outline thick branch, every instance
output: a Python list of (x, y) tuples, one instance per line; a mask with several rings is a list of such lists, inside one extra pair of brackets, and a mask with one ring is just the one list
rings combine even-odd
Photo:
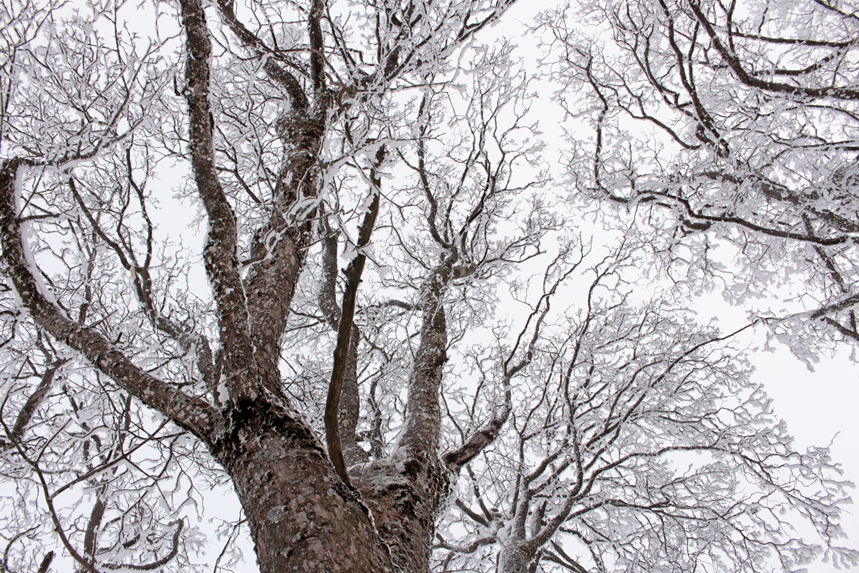
[[(255, 358), (264, 384), (269, 390), (282, 397), (279, 380), (280, 339), (284, 331), (295, 287), (304, 264), (307, 248), (313, 240), (312, 225), (318, 202), (319, 153), (328, 123), (328, 99), (321, 96), (315, 100), (313, 109), (294, 105), (278, 117), (276, 126), (284, 146), (284, 161), (278, 175), (270, 219), (255, 235), (251, 248), (251, 259), (257, 261), (246, 277), (245, 284), (251, 320), (251, 334), (256, 354)], [(312, 21), (315, 16), (311, 14), (309, 25), (313, 37), (318, 31), (319, 22)]]
[(859, 294), (853, 294), (848, 296), (843, 297), (839, 300), (818, 309), (811, 314), (811, 319), (818, 319), (822, 317), (827, 313), (840, 311), (855, 305), (859, 302)]
[(447, 360), (447, 342), (446, 315), (443, 300), (444, 291), (452, 277), (452, 269), (449, 261), (444, 261), (426, 278), (422, 291), (422, 317), (421, 338), (415, 357), (408, 385), (407, 413), (400, 445), (411, 456), (422, 458), (428, 456), (435, 458), (439, 442), (441, 412), (439, 402), (439, 394), (444, 366)]
[(209, 100), (209, 90), (211, 45), (201, 0), (181, 0), (182, 23), (187, 35), (186, 94), (189, 107), (189, 131), (192, 166), (198, 190), (208, 214), (209, 224), (208, 240), (204, 250), (205, 267), (216, 299), (220, 339), (227, 386), (233, 401), (257, 399), (257, 376), (252, 367), (255, 363), (244, 291), (238, 269), (237, 248), (237, 228), (235, 216), (216, 174)]
[(806, 196), (796, 192), (783, 185), (775, 183), (753, 172), (744, 173), (737, 175), (721, 171), (702, 171), (696, 176), (704, 177), (712, 180), (729, 183), (737, 186), (753, 182), (755, 187), (769, 200), (785, 202), (809, 214), (844, 233), (859, 233), (859, 223), (828, 209), (821, 210), (816, 207), (816, 203), (821, 199), (821, 194), (817, 192), (809, 192)]
[(47, 573), (53, 560), (54, 556), (54, 551), (49, 551), (43, 558), (38, 569), (38, 573)]
[(103, 519), (106, 507), (105, 503), (102, 497), (102, 492), (99, 492), (96, 497), (96, 501), (91, 511), (85, 532), (84, 541), (84, 554), (94, 565), (96, 556), (97, 542), (97, 534)]
[(853, 237), (845, 235), (826, 238), (766, 227), (739, 217), (725, 214), (719, 215), (710, 215), (695, 211), (686, 199), (660, 191), (640, 191), (638, 197), (631, 199), (614, 195), (604, 190), (605, 195), (612, 201), (627, 205), (638, 203), (653, 203), (662, 207), (679, 210), (682, 224), (692, 230), (707, 230), (713, 223), (730, 224), (769, 236), (825, 246), (830, 246), (842, 244), (852, 241)]
[(325, 10), (325, 0), (312, 0), (308, 17), (310, 49), (310, 56), (311, 78), (314, 90), (314, 97), (318, 106), (327, 95), (324, 68), (325, 63), (324, 48), (324, 40), (321, 25), (321, 21), (324, 16)]
[(462, 467), (468, 463), (473, 459), (496, 439), (499, 433), (501, 428), (506, 421), (512, 409), (506, 401), (505, 406), (498, 415), (494, 417), (478, 431), (471, 435), (467, 441), (463, 445), (456, 449), (448, 452), (443, 455), (442, 460), (451, 472), (458, 473)]
[(24, 306), (30, 313), (34, 321), (52, 336), (79, 352), (97, 368), (112, 378), (124, 389), (147, 405), (155, 409), (207, 442), (211, 441), (218, 413), (201, 398), (193, 398), (148, 374), (133, 364), (97, 330), (82, 325), (68, 318), (41, 292), (29, 262), (16, 211), (15, 200), (17, 181), (19, 170), (25, 164), (20, 159), (4, 160), (0, 169), (0, 234), (7, 271)]

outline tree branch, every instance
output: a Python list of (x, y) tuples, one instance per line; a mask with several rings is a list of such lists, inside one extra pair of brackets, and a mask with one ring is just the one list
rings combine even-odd
[(153, 562), (144, 564), (124, 563), (119, 564), (109, 563), (102, 564), (102, 567), (113, 570), (124, 569), (128, 569), (140, 571), (150, 571), (156, 569), (165, 565), (177, 555), (179, 550), (179, 541), (184, 525), (184, 521), (180, 519), (173, 523), (178, 524), (172, 538), (172, 546), (170, 552), (163, 557)]
[(42, 293), (34, 275), (16, 212), (15, 200), (20, 169), (26, 165), (21, 159), (3, 160), (0, 166), (0, 241), (3, 247), (3, 257), (14, 286), (23, 304), (37, 324), (54, 337), (79, 352), (97, 368), (115, 380), (121, 387), (140, 400), (207, 442), (211, 442), (218, 413), (200, 397), (193, 398), (148, 374), (133, 364), (98, 331), (69, 319)]
[(191, 159), (195, 180), (209, 219), (208, 239), (204, 251), (205, 267), (216, 299), (220, 339), (227, 386), (232, 401), (255, 400), (258, 396), (259, 377), (252, 367), (255, 363), (253, 346), (251, 342), (249, 317), (237, 259), (237, 227), (235, 215), (227, 199), (216, 172), (209, 95), (211, 45), (201, 0), (181, 0), (182, 25), (186, 33), (186, 96), (189, 108), (189, 128)]
[[(353, 319), (352, 331), (346, 361), (346, 369), (343, 380), (340, 406), (338, 410), (341, 445), (346, 466), (367, 461), (367, 454), (357, 443), (356, 427), (360, 416), (360, 399), (358, 385), (358, 352), (362, 334)], [(337, 235), (331, 229), (323, 212), (321, 222), (325, 236), (322, 241), (323, 250), (322, 257), (322, 277), (318, 298), (318, 304), (329, 326), (335, 331), (339, 330), (341, 310), (336, 300), (336, 286), (338, 271), (338, 263), (337, 259), (338, 245)]]
[(841, 86), (835, 86), (820, 88), (807, 87), (777, 82), (765, 81), (749, 73), (735, 53), (727, 47), (717, 33), (713, 25), (703, 12), (697, 0), (689, 0), (689, 5), (696, 18), (705, 29), (717, 51), (739, 80), (748, 86), (772, 92), (785, 94), (796, 97), (824, 98), (829, 97), (844, 100), (859, 100), (859, 90), (851, 87)]
[(48, 365), (37, 387), (27, 399), (24, 405), (18, 415), (11, 431), (10, 439), (17, 441), (21, 439), (27, 426), (36, 410), (42, 402), (50, 389), (54, 376), (59, 368), (69, 360), (65, 359), (60, 359), (52, 362)]
[(218, 0), (217, 5), (222, 16), (232, 31), (245, 46), (255, 52), (263, 61), (263, 68), (272, 80), (284, 89), (290, 100), (293, 109), (301, 111), (306, 110), (309, 104), (308, 100), (298, 80), (274, 61), (275, 54), (263, 41), (244, 26), (235, 15), (234, 6), (234, 0)]
[(327, 444), (330, 457), (338, 474), (346, 484), (350, 484), (343, 457), (341, 446), (338, 419), (339, 405), (352, 337), (351, 329), (354, 318), (357, 292), (367, 257), (362, 250), (369, 244), (379, 209), (381, 193), (379, 188), (380, 182), (375, 172), (385, 157), (385, 147), (381, 146), (376, 154), (374, 170), (371, 178), (373, 199), (361, 225), (356, 246), (357, 252), (345, 271), (346, 283), (344, 291), (332, 372), (326, 403), (324, 418)]

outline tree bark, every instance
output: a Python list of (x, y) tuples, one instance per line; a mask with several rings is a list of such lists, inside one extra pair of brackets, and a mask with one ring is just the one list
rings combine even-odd
[(213, 453), (231, 477), (249, 524), (261, 573), (312, 572), (324, 573), (387, 572), (392, 570), (386, 547), (375, 531), (368, 511), (355, 492), (341, 482), (321, 447), (308, 428), (284, 409), (272, 404), (258, 404), (252, 411), (234, 411), (230, 422), (234, 430), (226, 433), (214, 444)]
[(535, 552), (524, 544), (520, 542), (508, 540), (502, 547), (500, 552), (498, 564), (497, 573), (528, 573), (529, 569), (529, 564)]
[(449, 490), (451, 474), (438, 455), (441, 416), (439, 400), (440, 385), (446, 359), (447, 335), (443, 295), (452, 275), (451, 263), (444, 261), (424, 280), (421, 337), (408, 385), (408, 410), (401, 435), (390, 458), (365, 465), (353, 480), (373, 513), (380, 534), (391, 550), (393, 564), (399, 570), (414, 573), (428, 572), (430, 554), (435, 528), (435, 520)]

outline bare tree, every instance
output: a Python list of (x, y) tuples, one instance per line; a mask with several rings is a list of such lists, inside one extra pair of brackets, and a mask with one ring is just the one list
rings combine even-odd
[[(581, 320), (548, 310), (585, 262), (582, 241), (541, 192), (545, 176), (538, 131), (529, 121), (529, 80), (515, 63), (509, 43), (462, 53), (475, 34), (503, 15), (508, 1), (334, 4), (317, 0), (242, 4), (181, 0), (176, 8), (163, 4), (5, 5), (0, 181), (0, 242), (2, 246), (3, 471), (17, 490), (9, 494), (4, 570), (49, 570), (58, 550), (82, 571), (192, 570), (205, 532), (190, 518), (205, 516), (205, 491), (225, 486), (235, 492), (244, 514), (220, 527), (225, 539), (216, 570), (236, 559), (231, 544), (242, 527), (250, 531), (260, 571), (429, 571), (436, 542), (441, 562), (460, 557), (448, 533), (450, 496), (464, 467), (475, 491), (508, 505), (509, 535), (492, 534), (505, 572), (554, 563), (576, 569), (561, 537), (585, 523), (622, 543), (623, 520), (672, 514), (679, 532), (699, 515), (726, 517), (713, 525), (728, 540), (739, 519), (706, 495), (691, 509), (682, 506), (695, 494), (663, 494), (666, 509), (646, 506), (647, 489), (594, 497), (606, 479), (632, 487), (641, 473), (665, 486), (675, 445), (660, 433), (639, 448), (635, 439), (644, 424), (675, 426), (686, 393), (726, 386), (743, 399), (743, 372), (729, 351), (708, 351), (716, 334), (693, 327), (658, 304), (639, 311), (619, 300), (591, 298)], [(748, 453), (731, 441), (748, 425), (725, 423), (699, 430), (707, 455), (770, 471), (776, 455), (792, 461), (786, 436), (768, 426), (751, 437)], [(522, 298), (534, 307), (515, 336), (492, 318), (513, 269), (551, 259), (540, 294)], [(822, 544), (835, 538), (842, 484), (826, 480), (826, 498), (811, 486), (788, 488), (775, 473), (749, 485), (750, 492), (780, 486), (813, 524), (826, 521)], [(459, 379), (461, 364), (493, 362), (500, 386), (479, 384), (467, 412), (455, 405), (471, 389)], [(750, 542), (749, 555), (763, 555), (761, 544), (781, 543), (781, 525)], [(177, 222), (166, 213), (183, 201), (198, 211)], [(739, 417), (758, 411), (741, 400), (723, 410)], [(465, 512), (489, 531), (504, 518)], [(591, 291), (619, 273), (603, 262)], [(822, 476), (833, 468), (821, 455), (806, 464)], [(577, 490), (561, 495), (574, 467), (582, 469)], [(597, 547), (606, 540), (581, 530), (580, 539)], [(801, 560), (809, 556), (788, 546), (778, 554)], [(516, 525), (531, 514), (538, 524), (527, 532)], [(704, 404), (694, 412), (722, 423)], [(626, 499), (625, 514), (604, 513)], [(559, 509), (541, 502), (558, 492)], [(698, 487), (698, 469), (682, 479)], [(740, 491), (722, 479), (725, 495)]]
[[(517, 340), (531, 342), (495, 355), (476, 348), (471, 361), (480, 380), (475, 394), (463, 396), (451, 418), (459, 429), (481, 427), (489, 413), (480, 394), (504, 394), (504, 415), (511, 421), (471, 465), (453, 506), (441, 520), (434, 549), (439, 571), (490, 570), (506, 573), (546, 571), (584, 572), (677, 570), (768, 571), (777, 566), (790, 571), (823, 552), (839, 566), (855, 564), (857, 553), (839, 546), (836, 538), (845, 536), (834, 524), (840, 503), (846, 500), (844, 490), (828, 488), (839, 480), (824, 448), (798, 453), (761, 387), (749, 382), (749, 366), (730, 342), (738, 333), (725, 335), (700, 327), (663, 300), (636, 306), (621, 278), (634, 256), (620, 253), (590, 270), (592, 280), (579, 307), (571, 305), (560, 320), (550, 320), (549, 305), (560, 283), (551, 271), (543, 279), (543, 294)], [(818, 542), (798, 537), (794, 527), (805, 520), (817, 530)]]
[[(777, 1), (729, 2), (690, 0), (590, 2), (566, 14), (557, 11), (543, 20), (558, 50), (556, 76), (570, 86), (566, 97), (568, 113), (589, 120), (596, 134), (587, 141), (579, 135), (571, 157), (577, 188), (588, 195), (625, 208), (666, 237), (658, 248), (666, 255), (666, 272), (676, 279), (727, 281), (726, 296), (741, 302), (800, 277), (802, 314), (774, 325), (777, 335), (789, 335), (799, 356), (808, 360), (816, 353), (811, 341), (827, 346), (829, 340), (859, 341), (855, 313), (857, 205), (857, 72), (855, 64), (859, 22), (853, 8), (844, 3), (812, 0), (787, 5)], [(709, 246), (734, 244), (735, 263), (725, 270)], [(584, 35), (571, 23), (573, 15), (599, 27), (604, 33)], [(591, 105), (583, 110), (577, 103), (580, 93), (587, 93)], [(604, 44), (589, 38), (610, 38)]]

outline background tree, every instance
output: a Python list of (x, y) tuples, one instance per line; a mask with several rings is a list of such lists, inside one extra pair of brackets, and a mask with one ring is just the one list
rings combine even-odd
[[(463, 52), (476, 33), (502, 15), (507, 2), (359, 4), (272, 2), (250, 6), (182, 0), (177, 8), (165, 5), (5, 6), (0, 231), (2, 245), (3, 471), (17, 486), (7, 494), (5, 569), (49, 570), (57, 556), (73, 558), (81, 571), (193, 569), (206, 532), (193, 523), (205, 514), (206, 490), (232, 488), (244, 511), (239, 521), (224, 524), (219, 567), (238, 559), (231, 544), (244, 526), (251, 532), (260, 571), (428, 571), (434, 543), (442, 569), (464, 552), (449, 537), (471, 532), (499, 554), (502, 572), (580, 564), (564, 547), (572, 529), (584, 524), (621, 540), (621, 524), (641, 515), (673, 518), (675, 524), (714, 515), (724, 544), (745, 518), (758, 533), (747, 555), (764, 555), (757, 544), (782, 543), (785, 528), (746, 509), (727, 516), (715, 499), (689, 510), (683, 495), (664, 495), (665, 512), (646, 505), (631, 479), (668, 483), (675, 470), (670, 430), (690, 393), (745, 388), (742, 370), (728, 350), (707, 350), (716, 333), (694, 328), (659, 304), (641, 308), (593, 292), (624, 274), (607, 261), (597, 265), (586, 311), (548, 312), (587, 261), (572, 217), (562, 221), (541, 191), (546, 177), (535, 125), (529, 124), (530, 87), (506, 44)], [(777, 464), (796, 459), (783, 432), (767, 424), (749, 438), (752, 460), (738, 459), (747, 422), (721, 419), (757, 412), (755, 403), (700, 404), (690, 415), (713, 421), (682, 439), (702, 437), (724, 495), (756, 492), (785, 491), (830, 543), (843, 493), (824, 454), (802, 458), (826, 491), (785, 486)], [(513, 269), (548, 263), (540, 293), (513, 289), (532, 308), (524, 325), (509, 326), (494, 311), (519, 281)], [(507, 508), (454, 528), (447, 509), (462, 470), (480, 502)], [(736, 486), (724, 475), (742, 462), (773, 474)], [(159, 224), (176, 194), (197, 213), (176, 224)], [(470, 388), (462, 364), (475, 364), (501, 375)], [(813, 552), (792, 537), (780, 555), (801, 561)], [(697, 465), (679, 478), (698, 488), (703, 470)], [(575, 466), (583, 469), (578, 488), (563, 496)], [(635, 436), (646, 426), (652, 441), (639, 446)], [(160, 183), (166, 177), (185, 181), (178, 190)], [(199, 236), (177, 232), (182, 225), (197, 226)], [(617, 259), (637, 250), (632, 237)], [(469, 567), (487, 568), (480, 553)], [(594, 396), (574, 399), (570, 387)], [(667, 530), (642, 529), (641, 539)], [(584, 532), (577, 539), (605, 542)]]
[[(856, 42), (859, 32), (855, 10), (846, 3), (822, 1), (792, 3), (680, 0), (583, 3), (574, 13), (606, 33), (583, 35), (567, 13), (553, 12), (544, 19), (558, 53), (557, 77), (571, 88), (565, 96), (570, 114), (589, 119), (596, 133), (587, 143), (579, 134), (569, 160), (578, 191), (625, 208), (647, 227), (659, 229), (665, 239), (656, 247), (664, 256), (665, 272), (675, 280), (724, 284), (727, 298), (740, 303), (796, 280), (802, 284), (791, 316), (762, 309), (765, 316), (783, 319), (773, 324), (774, 332), (790, 344), (800, 358), (813, 362), (818, 351), (836, 341), (859, 342), (855, 313), (857, 205), (856, 180), (857, 96)], [(714, 246), (733, 244), (730, 256), (714, 256)], [(592, 106), (586, 112), (575, 104), (582, 93), (587, 93)], [(605, 44), (588, 38), (611, 38)]]
[[(451, 419), (458, 429), (480, 427), (489, 414), (481, 394), (503, 394), (505, 414), (509, 421), (493, 444), (471, 465), (453, 506), (440, 522), (435, 552), (439, 571), (495, 570), (501, 573), (547, 571), (748, 571), (793, 570), (822, 553), (838, 567), (856, 563), (856, 553), (839, 546), (833, 520), (845, 493), (828, 487), (836, 482), (825, 448), (797, 453), (783, 423), (775, 417), (762, 387), (749, 381), (750, 367), (732, 341), (737, 333), (721, 336), (711, 328), (703, 328), (664, 300), (637, 305), (623, 277), (639, 256), (622, 250), (585, 273), (593, 280), (579, 291), (582, 301), (554, 314), (548, 311), (552, 295), (566, 291), (550, 271), (543, 280), (543, 295), (517, 341), (528, 341), (527, 361), (515, 362), (524, 353), (516, 346), (496, 354), (476, 346), (471, 356), (476, 392), (462, 395)], [(799, 537), (794, 526), (807, 519), (820, 540)]]

